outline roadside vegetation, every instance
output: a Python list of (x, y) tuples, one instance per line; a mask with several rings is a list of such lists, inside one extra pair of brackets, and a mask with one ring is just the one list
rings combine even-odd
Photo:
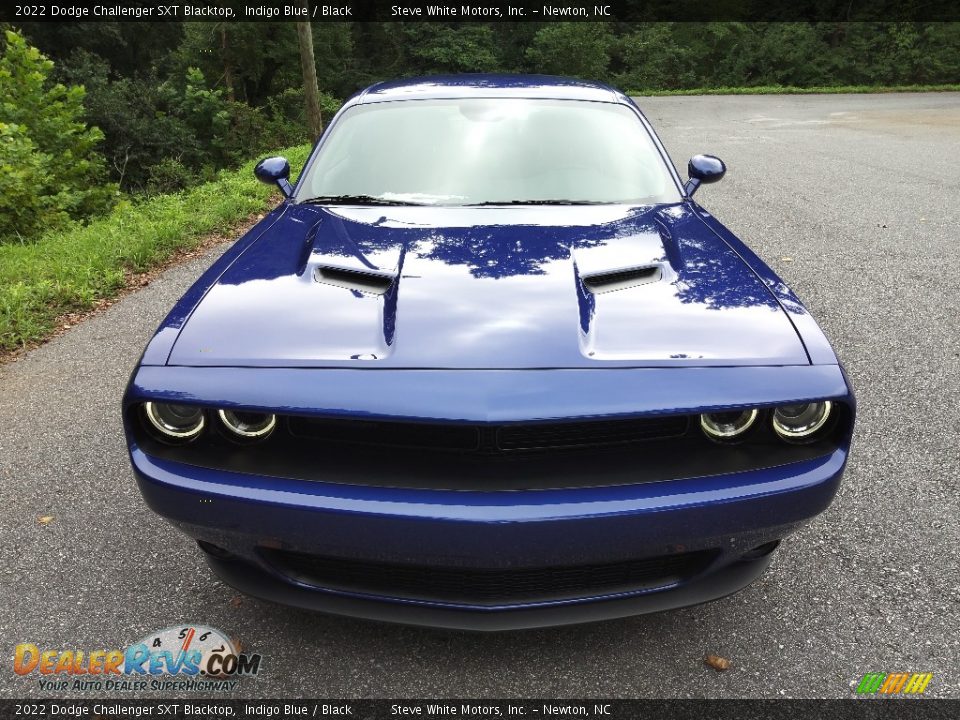
[[(48, 336), (61, 314), (82, 311), (120, 291), (129, 273), (141, 272), (200, 242), (204, 234), (221, 232), (266, 207), (269, 189), (256, 183), (250, 171), (253, 160), (286, 146), (296, 168), (312, 139), (305, 107), (305, 79), (312, 58), (319, 82), (318, 103), (309, 103), (315, 126), (329, 118), (352, 92), (379, 80), (421, 74), (473, 72), (514, 72), (559, 74), (606, 81), (637, 94), (801, 93), (960, 90), (960, 23), (453, 23), (156, 23), (0, 23), (0, 352), (21, 348)], [(309, 38), (313, 48), (300, 55)]]
[(804, 87), (773, 85), (767, 86), (698, 88), (694, 89), (652, 90), (640, 90), (628, 93), (634, 96), (680, 96), (703, 95), (763, 95), (786, 94), (860, 94), (883, 93), (932, 92), (960, 92), (960, 83), (956, 84), (922, 85), (898, 85), (888, 86), (866, 85), (830, 86), (816, 86)]
[[(136, 202), (127, 200), (117, 203), (108, 214), (85, 224), (79, 223), (43, 234), (33, 242), (0, 245), (0, 352), (15, 350), (43, 339), (55, 329), (57, 319), (67, 313), (83, 312), (122, 290), (131, 274), (145, 271), (170, 258), (174, 253), (195, 247), (209, 233), (225, 233), (252, 214), (262, 212), (269, 204), (271, 189), (256, 180), (252, 172), (253, 162), (236, 170), (224, 171), (215, 180), (179, 193), (159, 195)], [(309, 147), (305, 145), (278, 151), (298, 166), (305, 161)]]
[[(62, 22), (0, 27), (0, 244), (32, 242), (51, 229), (108, 214), (116, 203), (181, 191), (213, 180), (219, 171), (237, 167), (270, 149), (308, 143), (345, 98), (374, 81), (420, 74), (475, 72), (549, 73), (601, 80), (637, 94), (827, 92), (952, 89), (960, 82), (960, 23), (735, 23), (459, 23), (455, 22), (343, 23), (92, 23)], [(307, 70), (318, 79), (316, 102)]]

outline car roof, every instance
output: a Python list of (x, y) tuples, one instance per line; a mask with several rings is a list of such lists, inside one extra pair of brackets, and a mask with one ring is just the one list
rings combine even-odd
[(378, 83), (369, 87), (357, 95), (353, 103), (364, 104), (397, 100), (478, 97), (502, 98), (507, 97), (584, 100), (592, 101), (622, 103), (630, 101), (623, 94), (604, 84), (559, 76), (509, 74), (460, 74), (417, 77)]

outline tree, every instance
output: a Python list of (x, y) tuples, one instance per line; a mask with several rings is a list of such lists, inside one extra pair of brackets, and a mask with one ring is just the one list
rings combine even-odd
[(57, 69), (61, 82), (68, 85), (82, 83), (86, 91), (84, 102), (86, 122), (101, 129), (105, 137), (98, 148), (106, 158), (109, 172), (125, 191), (143, 191), (153, 173), (152, 168), (165, 161), (205, 160), (206, 144), (196, 136), (188, 122), (179, 115), (179, 108), (174, 102), (186, 91), (161, 82), (154, 74), (146, 73), (141, 77), (114, 77), (108, 63), (99, 56), (79, 48), (71, 53)]
[(569, 75), (594, 80), (606, 80), (610, 58), (609, 52), (613, 38), (610, 28), (606, 23), (557, 22), (546, 25), (538, 31), (525, 55), (531, 70), (535, 72), (562, 75)]
[(447, 24), (439, 22), (424, 23), (404, 23), (402, 29), (406, 50), (409, 56), (408, 65), (410, 71), (420, 74), (471, 72), (494, 72), (502, 68), (497, 51), (496, 34), (492, 28), (484, 24), (466, 23)]
[(82, 86), (69, 87), (48, 82), (54, 64), (17, 33), (7, 30), (5, 51), (0, 59), (0, 174), (5, 175), (0, 202), (0, 238), (29, 238), (44, 228), (58, 224), (67, 218), (85, 218), (108, 207), (116, 193), (116, 186), (104, 184), (105, 161), (94, 148), (104, 135), (95, 127), (87, 127), (82, 120), (84, 91)]
[[(307, 119), (312, 141), (317, 139), (323, 131), (322, 117), (321, 113), (314, 55), (311, 25), (309, 21), (298, 21), (296, 24), (305, 92), (305, 103)], [(308, 5), (307, 0), (300, 0), (300, 5), (304, 11), (308, 11)]]
[(182, 42), (171, 56), (165, 75), (180, 78), (192, 67), (199, 68), (207, 79), (215, 86), (224, 88), (229, 100), (232, 89), (234, 99), (256, 107), (264, 105), (271, 96), (303, 81), (300, 69), (292, 60), (297, 54), (297, 36), (294, 24), (287, 22), (225, 22), (215, 23), (191, 22), (185, 23)]

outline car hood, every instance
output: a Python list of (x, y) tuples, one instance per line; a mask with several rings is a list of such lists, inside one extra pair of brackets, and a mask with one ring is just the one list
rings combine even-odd
[(554, 368), (773, 365), (808, 365), (803, 343), (777, 301), (741, 258), (696, 216), (695, 209), (683, 204), (657, 207), (593, 206), (478, 208), (379, 207), (339, 208), (293, 205), (224, 270), (185, 322), (168, 359), (168, 365), (204, 366), (452, 368)]

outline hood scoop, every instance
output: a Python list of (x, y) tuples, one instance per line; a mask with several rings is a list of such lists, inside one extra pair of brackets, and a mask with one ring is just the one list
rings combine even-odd
[(654, 264), (593, 273), (582, 277), (583, 286), (593, 294), (598, 294), (616, 291), (659, 281), (663, 277), (662, 267), (658, 264)]
[(314, 278), (317, 282), (367, 294), (382, 295), (388, 291), (396, 278), (396, 273), (374, 269), (365, 269), (361, 270), (326, 264), (322, 264), (317, 266), (314, 272)]
[[(241, 252), (215, 266), (220, 274), (207, 290), (198, 284), (189, 312), (176, 313), (167, 328), (179, 327), (167, 361), (170, 366), (237, 368), (358, 368), (385, 370), (537, 370), (565, 368), (755, 366), (810, 365), (795, 327), (765, 284), (724, 240), (707, 227), (687, 202), (661, 217), (673, 237), (669, 242), (652, 209), (627, 207), (509, 208), (335, 207), (292, 205)], [(477, 375), (471, 392), (487, 419), (506, 416), (515, 403), (487, 399), (488, 377)], [(315, 389), (326, 408), (343, 408), (334, 382)]]

